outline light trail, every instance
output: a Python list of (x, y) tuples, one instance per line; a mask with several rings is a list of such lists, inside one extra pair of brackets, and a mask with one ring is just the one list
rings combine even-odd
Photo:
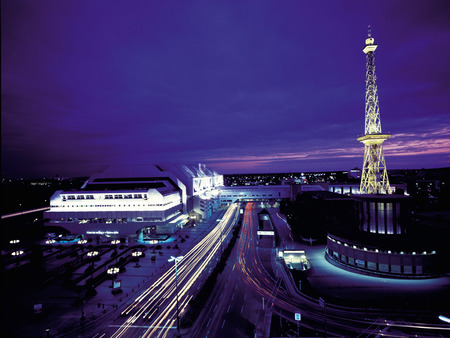
[[(319, 327), (324, 319), (324, 311), (316, 299), (304, 295), (300, 298), (297, 294), (294, 294), (283, 288), (278, 288), (276, 296), (273, 296), (273, 291), (277, 281), (271, 278), (266, 271), (263, 272), (259, 267), (260, 265), (257, 259), (255, 239), (257, 228), (254, 217), (256, 208), (254, 204), (248, 203), (245, 211), (240, 238), (237, 243), (236, 260), (238, 263), (235, 267), (240, 274), (245, 284), (258, 295), (271, 300), (272, 311), (286, 318), (293, 318), (293, 313), (298, 312), (300, 310), (304, 311), (302, 317), (310, 321), (319, 323)], [(354, 333), (363, 332), (367, 329), (367, 325), (371, 325), (374, 318), (388, 314), (387, 310), (373, 310), (354, 308), (347, 308), (336, 306), (327, 309), (326, 320), (331, 330), (331, 326)], [(390, 320), (385, 323), (380, 323), (381, 329), (392, 327), (434, 331), (446, 334), (450, 331), (449, 327), (436, 324), (412, 323), (397, 322)], [(386, 336), (393, 336), (392, 334), (385, 332), (378, 334)], [(306, 326), (304, 321), (301, 323)]]
[(44, 208), (40, 208), (28, 210), (20, 212), (4, 215), (1, 216), (1, 219), (5, 219), (7, 218), (14, 217), (31, 213), (33, 213), (37, 212), (50, 210), (50, 207), (42, 207)]
[[(165, 337), (175, 328), (176, 318), (176, 298), (174, 266), (171, 266), (163, 275), (148, 288), (144, 291), (122, 312), (122, 316), (130, 316), (111, 337), (115, 338), (133, 335), (133, 330), (139, 330), (146, 328), (144, 334), (140, 330), (139, 337)], [(228, 209), (218, 224), (178, 262), (178, 297), (180, 306), (179, 309), (180, 316), (185, 310), (194, 293), (192, 287), (199, 278), (210, 262), (220, 250), (222, 238), (226, 238), (230, 233), (239, 216), (239, 204), (233, 204)], [(150, 324), (141, 326), (135, 324), (137, 320), (153, 320)], [(156, 317), (152, 319), (144, 314), (152, 313)]]

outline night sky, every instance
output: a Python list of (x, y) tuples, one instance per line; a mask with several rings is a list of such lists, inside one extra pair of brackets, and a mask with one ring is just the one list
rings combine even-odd
[(370, 24), (377, 48), (375, 60), (383, 132), (393, 134), (384, 144), (387, 169), (450, 167), (450, 0), (364, 1), (184, 1), (6, 0), (1, 2), (2, 177), (89, 176), (113, 164), (186, 163), (203, 163), (221, 173), (251, 173), (346, 170), (363, 165), (363, 145), (355, 139), (364, 133), (365, 56), (362, 51)]

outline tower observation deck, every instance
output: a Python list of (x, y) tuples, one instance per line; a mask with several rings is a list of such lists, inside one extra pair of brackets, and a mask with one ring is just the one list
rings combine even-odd
[(366, 55), (366, 82), (365, 105), (365, 131), (364, 135), (356, 139), (364, 144), (364, 160), (360, 186), (360, 193), (366, 194), (390, 193), (390, 188), (385, 161), (383, 151), (383, 142), (389, 138), (390, 134), (383, 134), (381, 128), (378, 97), (375, 72), (374, 53), (378, 45), (374, 44), (374, 40), (371, 36), (370, 25), (369, 28), (368, 37), (365, 42), (365, 47), (363, 51)]

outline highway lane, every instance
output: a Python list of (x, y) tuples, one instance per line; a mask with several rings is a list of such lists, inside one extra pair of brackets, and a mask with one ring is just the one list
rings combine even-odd
[[(175, 333), (177, 324), (176, 307), (177, 302), (175, 280), (175, 266), (172, 266), (154, 283), (130, 304), (122, 313), (125, 318), (118, 320), (107, 328), (104, 333), (107, 337), (164, 337)], [(177, 265), (178, 295), (178, 307), (181, 315), (196, 291), (201, 279), (205, 278), (207, 265), (220, 251), (221, 231), (224, 239), (228, 236), (237, 220), (239, 207), (235, 203), (227, 210), (222, 219), (211, 232), (204, 237), (193, 249), (189, 251)]]
[(245, 337), (252, 336), (254, 331), (254, 325), (258, 320), (259, 312), (262, 312), (262, 299), (251, 289), (247, 288), (247, 283), (242, 280), (242, 276), (238, 270), (242, 268), (241, 262), (246, 260), (246, 250), (249, 249), (249, 240), (255, 240), (253, 236), (249, 232), (244, 230), (251, 218), (256, 216), (256, 208), (251, 204), (247, 204), (245, 212), (240, 236), (227, 262), (225, 269), (219, 276), (214, 289), (205, 306), (189, 333), (188, 336), (197, 337)]
[[(379, 322), (376, 334), (381, 330), (385, 336), (394, 336), (401, 331), (402, 326), (408, 332), (415, 330), (425, 335), (439, 335), (448, 333), (448, 328), (438, 324), (402, 323), (403, 320), (393, 320), (402, 315), (405, 319), (404, 312), (400, 314), (396, 311), (370, 309), (348, 308), (336, 306), (327, 306), (325, 319), (325, 308), (321, 306), (317, 300), (299, 293), (293, 284), (289, 282), (289, 275), (281, 261), (277, 261), (280, 276), (283, 276), (284, 288), (276, 284), (280, 282), (271, 276), (261, 267), (258, 257), (258, 251), (256, 247), (256, 234), (258, 222), (257, 215), (258, 207), (250, 202), (247, 206), (239, 240), (237, 244), (235, 260), (237, 262), (236, 269), (240, 276), (243, 285), (238, 288), (247, 288), (247, 294), (257, 301), (263, 298), (269, 301), (270, 310), (292, 321), (296, 312), (302, 313), (301, 325), (313, 329), (324, 330), (325, 320), (328, 333), (338, 336), (355, 336), (364, 333), (375, 322)], [(227, 313), (234, 313), (239, 312), (239, 303), (230, 304), (220, 318), (218, 314), (210, 321), (214, 323), (209, 329), (209, 336), (217, 336), (218, 332), (222, 333), (227, 332), (237, 334), (233, 331), (227, 329)], [(263, 318), (261, 315), (256, 323), (256, 331), (265, 332), (268, 328), (264, 326)], [(226, 306), (224, 301), (216, 307), (221, 310)], [(410, 313), (411, 317), (415, 317), (418, 313)], [(223, 299), (229, 299), (228, 295)], [(390, 333), (392, 329), (394, 333)]]
[(279, 208), (269, 208), (268, 210), (274, 227), (276, 230), (276, 234), (279, 240), (279, 246), (278, 246), (280, 250), (297, 248), (298, 244), (294, 240), (292, 236), (291, 229), (290, 225), (287, 222), (285, 217), (279, 213)]
[[(226, 337), (233, 336), (240, 337), (245, 331), (247, 337), (249, 327), (255, 332), (262, 333), (270, 328), (264, 327), (264, 312), (269, 306), (272, 311), (275, 305), (284, 310), (283, 315), (288, 316), (285, 312), (293, 313), (298, 311), (298, 307), (292, 307), (288, 300), (279, 297), (279, 293), (284, 291), (280, 286), (281, 279), (276, 280), (263, 269), (259, 262), (256, 243), (257, 239), (256, 233), (258, 222), (257, 212), (261, 210), (256, 203), (248, 203), (245, 210), (240, 236), (235, 248), (234, 255), (230, 256), (227, 267), (219, 279), (213, 294), (209, 301), (200, 315), (197, 324), (190, 333), (194, 337)], [(263, 297), (265, 306), (263, 311)]]

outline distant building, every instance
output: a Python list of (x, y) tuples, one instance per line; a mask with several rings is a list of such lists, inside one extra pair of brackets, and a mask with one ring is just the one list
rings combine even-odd
[(253, 186), (242, 186), (222, 187), (219, 193), (220, 205), (229, 205), (237, 201), (243, 202), (262, 201), (279, 201), (290, 198), (291, 194), (291, 185), (259, 185)]
[(356, 168), (351, 169), (348, 173), (348, 177), (351, 178), (356, 179), (360, 179), (361, 177), (361, 171), (360, 169), (355, 167)]
[(217, 197), (219, 188), (223, 185), (223, 176), (201, 164), (197, 166), (166, 164), (162, 165), (112, 166), (103, 172), (92, 175), (79, 190), (56, 191), (50, 199), (50, 210), (44, 213), (47, 225), (61, 226), (72, 233), (90, 236), (136, 236), (140, 239), (150, 239), (162, 234), (170, 234), (182, 227), (189, 221), (196, 222), (210, 215), (219, 205)]
[[(328, 187), (329, 191), (341, 194), (346, 194), (357, 195), (361, 194), (360, 189), (360, 184), (358, 183), (330, 183)], [(390, 185), (390, 193), (394, 193), (394, 194), (399, 192), (404, 193), (407, 191), (407, 184), (405, 183), (396, 183)]]

